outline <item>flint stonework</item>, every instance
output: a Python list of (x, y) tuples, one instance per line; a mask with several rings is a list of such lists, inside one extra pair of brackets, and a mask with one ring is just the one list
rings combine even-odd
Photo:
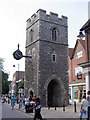
[(60, 18), (58, 18), (58, 14), (50, 12), (50, 15), (47, 15), (45, 10), (40, 9), (35, 13), (37, 14), (33, 14), (32, 17), (27, 20), (26, 33), (26, 55), (30, 55), (32, 56), (32, 60), (31, 60), (27, 58), (25, 60), (25, 87), (25, 95), (31, 96), (31, 92), (31, 90), (33, 94), (32, 95), (35, 95), (40, 98), (42, 106), (63, 106), (63, 104), (67, 105), (68, 103), (68, 93), (69, 87), (68, 68), (68, 32), (67, 17), (63, 16)]

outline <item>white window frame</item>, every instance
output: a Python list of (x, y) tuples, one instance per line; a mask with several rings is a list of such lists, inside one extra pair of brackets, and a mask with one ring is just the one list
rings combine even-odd
[(82, 57), (82, 53), (83, 53), (81, 49), (80, 51), (76, 52), (76, 57), (77, 59)]
[(82, 74), (82, 67), (78, 67), (76, 68), (75, 69), (75, 75), (77, 75), (80, 71)]

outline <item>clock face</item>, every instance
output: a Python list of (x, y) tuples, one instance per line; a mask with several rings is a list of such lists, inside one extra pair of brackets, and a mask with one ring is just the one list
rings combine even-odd
[(22, 52), (20, 50), (16, 50), (13, 54), (13, 56), (16, 60), (20, 60), (23, 56)]

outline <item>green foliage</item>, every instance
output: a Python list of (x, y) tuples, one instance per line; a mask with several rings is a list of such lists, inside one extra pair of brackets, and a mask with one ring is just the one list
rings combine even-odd
[(4, 61), (1, 57), (0, 59), (0, 75), (1, 81), (0, 82), (2, 82), (2, 94), (7, 94), (9, 90), (8, 75), (9, 74), (4, 72), (3, 63)]
[(3, 72), (2, 70), (2, 94), (7, 94), (9, 91), (9, 85), (8, 78), (8, 74)]
[(18, 83), (18, 87), (19, 89), (22, 88), (24, 89), (24, 78)]
[(3, 69), (3, 62), (4, 62), (3, 58), (0, 58), (0, 71), (4, 70)]

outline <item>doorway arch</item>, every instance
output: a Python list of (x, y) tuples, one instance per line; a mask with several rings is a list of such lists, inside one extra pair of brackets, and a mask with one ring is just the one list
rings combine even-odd
[(33, 97), (33, 92), (34, 91), (30, 90), (30, 96)]
[(61, 94), (60, 89), (60, 84), (55, 80), (51, 80), (49, 84), (48, 85), (48, 90), (47, 88), (48, 96), (48, 106), (51, 107), (55, 107), (59, 106), (60, 94)]
[(29, 89), (28, 92), (28, 97), (33, 97), (34, 93), (33, 89)]

